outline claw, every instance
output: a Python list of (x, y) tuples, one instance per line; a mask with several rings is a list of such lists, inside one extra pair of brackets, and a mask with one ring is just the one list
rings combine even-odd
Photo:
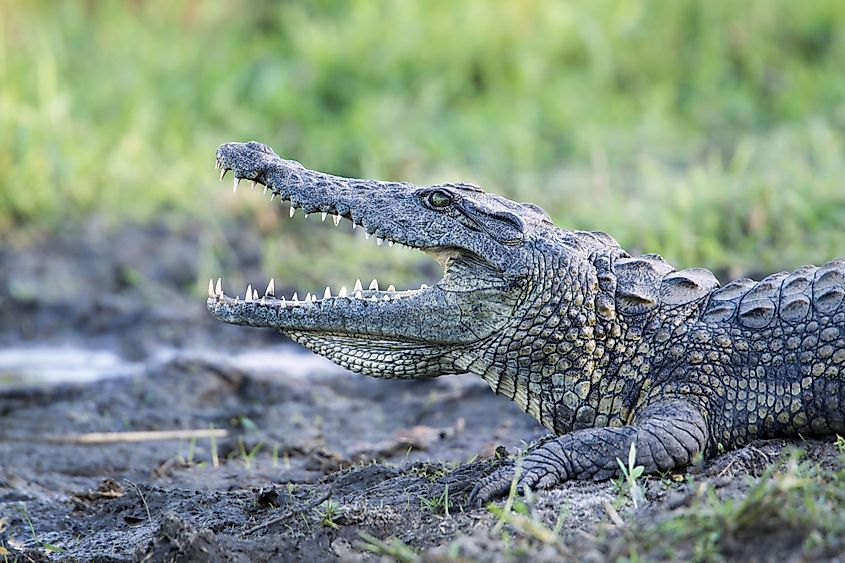
[(509, 463), (496, 469), (489, 475), (479, 481), (473, 489), (469, 496), (468, 501), (470, 505), (480, 508), (497, 498), (505, 496), (509, 493), (510, 489), (515, 473), (515, 467), (513, 463)]

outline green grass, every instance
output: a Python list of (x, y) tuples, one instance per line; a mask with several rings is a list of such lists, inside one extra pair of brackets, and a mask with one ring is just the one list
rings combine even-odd
[[(729, 496), (725, 498), (707, 487), (701, 487), (690, 506), (661, 517), (657, 522), (646, 524), (634, 522), (624, 531), (626, 548), (632, 561), (638, 553), (648, 553), (655, 558), (707, 561), (735, 558), (753, 546), (758, 550), (770, 546), (764, 553), (774, 553), (778, 549), (796, 549), (810, 560), (825, 560), (842, 551), (845, 531), (845, 468), (824, 468), (810, 460), (801, 460), (801, 452), (794, 452), (783, 461), (770, 465), (759, 479), (752, 480), (741, 497)], [(845, 458), (840, 456), (840, 464)]]
[[(726, 274), (791, 267), (840, 255), (845, 213), (845, 4), (838, 0), (798, 3), (787, 0), (649, 2), (634, 0), (582, 2), (484, 0), (377, 2), (204, 2), (193, 0), (130, 2), (62, 2), (10, 0), (0, 7), (0, 235), (48, 230), (97, 215), (114, 221), (195, 220), (209, 226), (208, 253), (223, 252), (218, 222), (238, 213), (254, 213), (267, 242), (262, 252), (270, 270), (280, 253), (306, 248), (307, 262), (284, 266), (289, 273), (325, 280), (340, 252), (351, 251), (358, 259), (344, 262), (343, 281), (375, 258), (346, 242), (312, 242), (300, 225), (286, 231), (285, 243), (270, 235), (281, 223), (257, 197), (234, 198), (217, 184), (211, 158), (219, 142), (257, 138), (311, 167), (340, 174), (426, 182), (464, 179), (515, 198), (544, 205), (560, 226), (606, 230), (633, 250), (660, 252), (680, 266), (706, 265)], [(414, 268), (411, 258), (387, 258), (393, 264)]]

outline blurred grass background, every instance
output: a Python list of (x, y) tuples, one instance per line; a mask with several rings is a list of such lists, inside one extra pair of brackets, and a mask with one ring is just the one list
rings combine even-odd
[(393, 270), (392, 282), (413, 277), (415, 256), (352, 241), (330, 230), (280, 218), (284, 208), (268, 206), (257, 193), (235, 198), (218, 184), (211, 157), (222, 141), (258, 139), (311, 168), (344, 175), (428, 183), (465, 179), (509, 197), (542, 205), (560, 226), (608, 231), (631, 251), (658, 252), (678, 266), (708, 266), (724, 275), (784, 269), (845, 254), (845, 1), (796, 2), (790, 0), (698, 1), (595, 0), (588, 2), (520, 0), (287, 1), (148, 0), (127, 2), (3, 0), (0, 13), (0, 238), (43, 232), (96, 217), (115, 223), (197, 222), (207, 226), (197, 287), (219, 272), (226, 253), (242, 251), (225, 241), (220, 224), (231, 217), (251, 216), (263, 238), (261, 250), (264, 267), (293, 281), (346, 283), (370, 271)]

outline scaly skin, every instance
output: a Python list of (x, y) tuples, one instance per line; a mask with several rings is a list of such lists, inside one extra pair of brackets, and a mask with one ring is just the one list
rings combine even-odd
[[(208, 308), (219, 319), (236, 324), (277, 328), (305, 346), (351, 370), (382, 378), (420, 378), (471, 372), (484, 378), (496, 393), (508, 397), (559, 437), (545, 441), (524, 456), (517, 483), (520, 488), (548, 488), (569, 479), (606, 479), (617, 473), (617, 458), (625, 459), (632, 443), (636, 443), (637, 463), (651, 473), (686, 466), (698, 455), (709, 456), (756, 438), (845, 433), (845, 292), (845, 259), (770, 276), (759, 282), (743, 279), (721, 287), (709, 270), (676, 270), (657, 255), (631, 257), (607, 234), (557, 229), (539, 207), (510, 201), (465, 184), (447, 184), (423, 188), (408, 184), (346, 179), (307, 170), (298, 163), (279, 158), (270, 148), (254, 142), (225, 144), (217, 151), (218, 166), (237, 177), (257, 181), (299, 209), (341, 215), (379, 237), (428, 252), (444, 265), (444, 277), (432, 288), (407, 291), (362, 290), (348, 295), (294, 304), (271, 295), (249, 302), (233, 299), (210, 286)], [(472, 495), (479, 503), (506, 493), (516, 469), (510, 463), (481, 481)]]

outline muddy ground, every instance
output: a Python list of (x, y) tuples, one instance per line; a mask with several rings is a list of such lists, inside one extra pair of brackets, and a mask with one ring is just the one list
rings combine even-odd
[[(523, 443), (544, 435), (537, 424), (508, 401), (494, 396), (482, 382), (466, 377), (414, 382), (379, 381), (349, 374), (283, 342), (277, 335), (218, 325), (207, 318), (202, 297), (185, 297), (185, 288), (196, 284), (196, 232), (190, 227), (152, 229), (126, 226), (116, 231), (95, 223), (53, 237), (5, 244), (0, 249), (0, 348), (19, 350), (38, 345), (38, 354), (49, 354), (50, 346), (109, 349), (134, 367), (127, 374), (94, 382), (45, 383), (29, 373), (0, 373), (0, 545), (3, 561), (226, 561), (351, 560), (385, 557), (403, 560), (553, 560), (598, 561), (628, 558), (767, 560), (826, 560), (844, 556), (842, 538), (814, 538), (822, 532), (805, 522), (770, 518), (771, 509), (750, 511), (741, 520), (719, 517), (718, 507), (739, 505), (768, 466), (782, 464), (794, 445), (804, 449), (804, 459), (825, 471), (841, 470), (842, 457), (832, 440), (757, 442), (681, 473), (640, 479), (645, 498), (634, 508), (629, 489), (612, 482), (571, 482), (504, 510), (467, 507), (467, 494), (478, 479)], [(79, 444), (89, 433), (182, 430), (225, 431), (225, 436), (131, 442), (125, 433), (104, 444)], [(685, 522), (716, 522), (704, 539), (677, 530)], [(256, 257), (226, 267), (257, 269)], [(705, 510), (716, 510), (715, 520), (697, 520)]]

